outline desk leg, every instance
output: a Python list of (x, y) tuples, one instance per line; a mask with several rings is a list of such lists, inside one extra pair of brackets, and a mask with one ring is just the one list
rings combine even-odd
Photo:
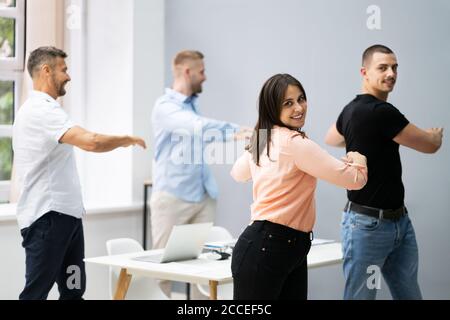
[(191, 285), (190, 283), (186, 283), (186, 300), (191, 300), (190, 294), (191, 290), (189, 289), (191, 289)]
[(210, 300), (217, 300), (217, 287), (218, 283), (219, 282), (210, 280), (209, 282), (210, 296)]
[(126, 296), (127, 292), (131, 279), (132, 275), (127, 274), (127, 269), (123, 268), (122, 267), (120, 274), (117, 285), (116, 291), (114, 296), (114, 300), (124, 300)]
[(148, 199), (148, 190), (147, 185), (144, 184), (144, 198), (143, 217), (143, 243), (142, 245), (145, 251), (147, 248), (147, 215), (148, 205), (147, 203)]

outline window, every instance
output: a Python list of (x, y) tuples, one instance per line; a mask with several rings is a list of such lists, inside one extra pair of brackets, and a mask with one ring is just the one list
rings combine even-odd
[(24, 69), (24, 54), (25, 36), (24, 32), (25, 10), (25, 0), (0, 0), (0, 203), (7, 202), (9, 195), (13, 156), (12, 149), (12, 126), (14, 119), (14, 115), (18, 107), (18, 98), (20, 90), (20, 82)]

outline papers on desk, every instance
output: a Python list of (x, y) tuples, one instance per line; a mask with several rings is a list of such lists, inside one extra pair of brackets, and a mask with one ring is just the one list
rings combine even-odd
[(313, 239), (312, 244), (312, 246), (320, 245), (330, 243), (334, 243), (335, 241), (336, 240), (324, 239)]
[(204, 245), (204, 249), (213, 250), (221, 250), (229, 248), (233, 248), (237, 241), (237, 239), (234, 239), (229, 241), (224, 241), (206, 242)]
[[(235, 240), (227, 241), (222, 241), (208, 242), (204, 244), (204, 249), (213, 250), (223, 250), (229, 248), (234, 248), (234, 246), (237, 241), (237, 239), (233, 239)], [(312, 244), (313, 246), (325, 244), (337, 242), (335, 240), (329, 239), (321, 239), (317, 238), (319, 239), (313, 239)]]

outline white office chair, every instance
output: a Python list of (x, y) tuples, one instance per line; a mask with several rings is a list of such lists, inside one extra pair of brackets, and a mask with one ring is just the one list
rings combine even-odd
[[(129, 286), (126, 297), (127, 300), (167, 300), (169, 299), (163, 292), (158, 285), (155, 279), (133, 275), (132, 279)], [(140, 243), (135, 240), (127, 238), (120, 238), (118, 239), (113, 239), (106, 242), (107, 251), (108, 255), (114, 255), (130, 253), (144, 251)], [(120, 272), (120, 268), (110, 267), (109, 274), (110, 278), (109, 283), (109, 291), (111, 299), (113, 299)]]
[[(225, 241), (230, 241), (234, 239), (230, 232), (226, 229), (222, 227), (218, 226), (213, 226), (211, 229), (206, 242)], [(231, 283), (229, 284), (221, 284), (217, 286), (217, 300), (233, 300), (233, 284)], [(199, 291), (205, 296), (209, 297), (210, 293), (209, 292), (209, 286), (203, 285), (198, 284), (197, 286)]]

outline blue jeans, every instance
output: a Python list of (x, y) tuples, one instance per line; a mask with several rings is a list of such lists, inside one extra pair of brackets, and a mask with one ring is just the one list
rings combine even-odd
[(423, 298), (417, 281), (418, 271), (418, 249), (414, 229), (407, 214), (397, 221), (375, 218), (352, 211), (343, 212), (341, 231), (344, 258), (343, 267), (345, 283), (344, 299), (375, 299), (377, 291), (380, 287), (382, 275), (390, 290), (393, 299), (397, 300), (401, 299), (414, 300)]

